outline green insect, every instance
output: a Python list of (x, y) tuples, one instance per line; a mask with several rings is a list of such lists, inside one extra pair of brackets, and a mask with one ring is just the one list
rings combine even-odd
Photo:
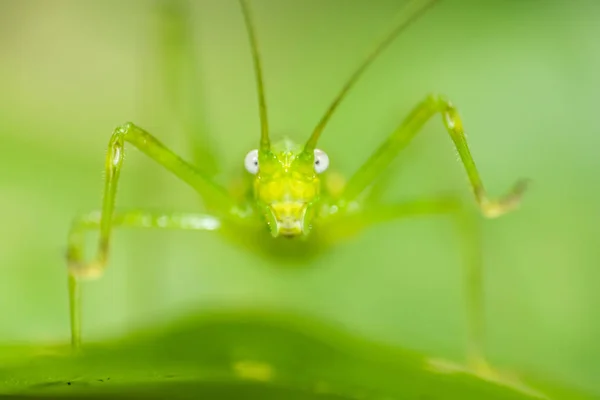
[[(233, 194), (215, 181), (208, 169), (190, 164), (171, 151), (152, 135), (134, 124), (128, 123), (117, 128), (110, 139), (106, 161), (104, 192), (101, 210), (80, 216), (75, 219), (68, 237), (68, 252), (69, 290), (72, 344), (76, 347), (81, 345), (80, 298), (79, 278), (99, 278), (106, 269), (113, 227), (127, 227), (215, 231), (232, 240), (247, 243), (249, 238), (257, 238), (250, 248), (276, 252), (287, 249), (291, 241), (326, 248), (375, 224), (407, 217), (446, 214), (459, 217), (454, 219), (463, 231), (469, 220), (460, 201), (454, 198), (435, 198), (391, 204), (374, 204), (371, 192), (377, 179), (430, 118), (439, 114), (465, 168), (476, 202), (485, 217), (497, 217), (517, 207), (525, 189), (525, 181), (519, 181), (508, 195), (498, 200), (489, 199), (466, 141), (461, 120), (455, 107), (445, 98), (435, 95), (426, 96), (387, 139), (346, 182), (327, 171), (330, 164), (327, 154), (317, 147), (320, 136), (338, 106), (365, 70), (394, 39), (434, 4), (437, 0), (411, 0), (403, 11), (401, 21), (365, 59), (345, 84), (325, 113), (304, 145), (298, 146), (288, 140), (277, 143), (271, 143), (259, 50), (247, 0), (240, 0), (251, 48), (258, 94), (261, 131), (257, 149), (249, 151), (244, 161), (248, 180), (243, 194)], [(119, 211), (115, 209), (117, 187), (123, 163), (126, 143), (134, 146), (196, 190), (202, 198), (206, 208), (204, 214), (172, 213), (157, 213), (141, 211)], [(478, 370), (487, 368), (482, 352), (483, 324), (481, 266), (476, 257), (470, 257), (465, 266), (470, 345), (468, 351), (469, 366)], [(91, 261), (84, 261), (84, 235), (93, 229), (100, 232), (96, 255)]]

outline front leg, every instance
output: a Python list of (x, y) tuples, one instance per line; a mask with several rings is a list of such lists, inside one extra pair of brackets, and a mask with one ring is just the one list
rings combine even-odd
[(491, 218), (497, 217), (510, 211), (517, 207), (526, 188), (526, 180), (518, 181), (510, 192), (505, 196), (499, 199), (490, 199), (485, 189), (467, 143), (461, 119), (455, 107), (447, 100), (440, 96), (430, 95), (415, 107), (406, 119), (363, 165), (349, 181), (341, 197), (342, 203), (347, 204), (353, 201), (370, 186), (375, 179), (396, 157), (401, 150), (406, 147), (430, 118), (437, 113), (441, 114), (445, 126), (458, 152), (463, 165), (467, 173), (474, 196), (484, 216)]
[(96, 255), (91, 262), (85, 263), (76, 255), (69, 253), (68, 258), (68, 265), (71, 276), (98, 276), (102, 274), (105, 268), (108, 256), (118, 182), (124, 158), (125, 142), (129, 142), (196, 190), (202, 197), (206, 203), (221, 211), (225, 215), (236, 207), (236, 202), (224, 189), (217, 184), (207, 175), (182, 159), (166, 147), (149, 133), (131, 123), (127, 123), (114, 131), (109, 143), (105, 166), (105, 181), (102, 208), (99, 224), (100, 234)]

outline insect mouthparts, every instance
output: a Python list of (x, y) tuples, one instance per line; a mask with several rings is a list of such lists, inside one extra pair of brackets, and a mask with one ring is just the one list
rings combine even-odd
[(303, 223), (305, 214), (308, 204), (303, 202), (284, 201), (282, 202), (277, 202), (271, 203), (270, 208), (274, 217), (274, 221), (277, 225), (278, 234), (289, 238), (301, 235), (303, 232)]

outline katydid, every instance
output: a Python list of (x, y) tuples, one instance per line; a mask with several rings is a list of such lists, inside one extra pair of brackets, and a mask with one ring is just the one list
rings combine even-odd
[[(467, 175), (476, 203), (485, 217), (498, 217), (516, 208), (526, 188), (526, 180), (518, 181), (507, 195), (497, 200), (488, 197), (465, 138), (462, 121), (454, 105), (443, 96), (429, 95), (416, 105), (382, 145), (366, 160), (353, 176), (334, 190), (327, 184), (326, 171), (333, 165), (325, 151), (317, 147), (319, 139), (334, 112), (366, 69), (391, 42), (435, 4), (437, 0), (411, 0), (403, 10), (401, 20), (382, 40), (355, 71), (329, 106), (304, 145), (297, 145), (288, 139), (277, 143), (271, 141), (259, 46), (248, 0), (239, 0), (249, 39), (257, 87), (260, 121), (260, 137), (256, 148), (249, 151), (240, 164), (244, 165), (250, 181), (245, 195), (234, 195), (214, 180), (211, 173), (186, 161), (170, 150), (151, 134), (131, 122), (116, 128), (109, 142), (105, 166), (104, 192), (101, 210), (76, 217), (69, 234), (68, 245), (69, 290), (72, 344), (78, 348), (81, 343), (79, 278), (99, 278), (106, 269), (113, 227), (151, 228), (214, 231), (230, 239), (234, 235), (245, 237), (258, 234), (274, 248), (288, 241), (306, 241), (316, 234), (328, 246), (375, 224), (413, 216), (451, 215), (461, 233), (469, 226), (462, 202), (453, 197), (435, 198), (376, 205), (364, 201), (375, 181), (432, 117), (439, 115), (458, 153)], [(206, 212), (201, 214), (185, 213), (160, 213), (141, 211), (120, 211), (115, 208), (117, 188), (123, 163), (126, 144), (135, 147), (197, 191), (205, 203)], [(474, 368), (485, 368), (486, 364), (483, 355), (483, 307), (481, 263), (477, 256), (468, 256), (465, 265), (465, 287), (467, 303), (469, 341), (468, 360)], [(95, 256), (90, 262), (83, 259), (85, 233), (98, 229), (100, 234)]]

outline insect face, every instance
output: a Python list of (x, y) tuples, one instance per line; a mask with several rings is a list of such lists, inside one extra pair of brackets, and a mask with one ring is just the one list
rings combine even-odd
[(295, 237), (301, 235), (305, 235), (309, 232), (315, 203), (319, 200), (320, 182), (319, 174), (327, 169), (328, 159), (325, 153), (320, 150), (308, 151), (299, 148), (289, 141), (285, 140), (266, 150), (253, 150), (246, 155), (245, 165), (248, 172), (255, 174), (253, 187), (255, 199), (260, 210), (264, 215), (273, 236)]

